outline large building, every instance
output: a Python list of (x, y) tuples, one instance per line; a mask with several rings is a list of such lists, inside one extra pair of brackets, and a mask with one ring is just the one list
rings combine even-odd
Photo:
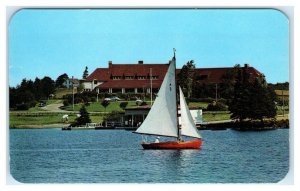
[[(98, 68), (89, 75), (86, 79), (82, 81), (85, 91), (89, 91), (96, 90), (97, 92), (118, 93), (150, 93), (151, 85), (153, 92), (157, 92), (157, 91), (161, 85), (168, 68), (169, 63), (161, 64), (144, 64), (143, 61), (140, 61), (136, 64), (114, 64), (110, 60), (108, 63), (108, 68)], [(232, 69), (232, 66), (227, 68), (196, 68), (195, 70), (196, 74), (203, 83), (210, 84), (212, 83), (215, 84), (221, 83), (222, 77), (228, 70)], [(252, 77), (258, 76), (262, 74), (254, 68), (249, 66), (247, 63), (243, 67), (247, 67)], [(180, 74), (180, 69), (177, 69), (175, 73)]]

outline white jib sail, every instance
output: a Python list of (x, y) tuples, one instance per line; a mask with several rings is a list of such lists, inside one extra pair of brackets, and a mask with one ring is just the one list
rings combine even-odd
[(201, 138), (201, 136), (198, 131), (196, 127), (190, 112), (185, 100), (184, 95), (180, 87), (179, 86), (180, 98), (180, 104), (181, 122), (181, 135), (197, 138)]
[(172, 137), (178, 137), (177, 117), (176, 100), (176, 94), (175, 71), (175, 59), (173, 58), (170, 64), (159, 91), (154, 103), (146, 118), (142, 124), (135, 132), (136, 133), (155, 135), (167, 136)]

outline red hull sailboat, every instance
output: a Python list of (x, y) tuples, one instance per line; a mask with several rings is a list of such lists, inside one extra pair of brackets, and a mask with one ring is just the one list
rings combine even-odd
[[(134, 133), (146, 135), (153, 135), (165, 137), (173, 137), (177, 140), (172, 141), (159, 142), (158, 138), (155, 142), (151, 142), (143, 141), (141, 144), (144, 149), (200, 149), (202, 142), (202, 138), (196, 127), (188, 107), (185, 100), (184, 95), (180, 87), (179, 88), (179, 94), (177, 97), (176, 79), (176, 66), (175, 49), (174, 52), (174, 57), (170, 62), (169, 67), (156, 98), (154, 103), (145, 120), (142, 124)], [(183, 137), (187, 137), (194, 138), (193, 140), (183, 141)], [(177, 104), (179, 102), (179, 110)], [(177, 98), (179, 97), (179, 101)]]
[(144, 149), (199, 149), (201, 147), (202, 141), (201, 139), (197, 139), (199, 140), (185, 141), (173, 141), (157, 143), (143, 143), (141, 144)]

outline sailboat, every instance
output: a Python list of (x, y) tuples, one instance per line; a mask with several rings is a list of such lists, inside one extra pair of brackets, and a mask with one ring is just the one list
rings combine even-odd
[[(166, 137), (171, 137), (176, 138), (175, 140), (163, 142), (149, 142), (144, 140), (141, 144), (144, 149), (200, 149), (202, 142), (202, 138), (196, 127), (186, 102), (182, 91), (179, 86), (179, 91), (180, 115), (179, 113), (177, 103), (176, 76), (176, 63), (175, 50), (174, 52), (174, 56), (170, 62), (168, 69), (156, 98), (146, 118), (139, 128), (134, 132), (139, 134), (146, 135), (152, 135)], [(183, 137), (189, 137), (194, 139), (185, 141), (184, 142)]]

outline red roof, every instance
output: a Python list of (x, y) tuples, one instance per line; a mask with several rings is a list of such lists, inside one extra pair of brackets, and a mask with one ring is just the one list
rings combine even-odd
[(110, 72), (109, 68), (98, 68), (88, 76), (85, 80), (86, 81), (91, 81), (95, 80), (102, 81), (108, 81), (110, 78)]
[(92, 74), (87, 77), (85, 81), (91, 81), (95, 80), (102, 81), (108, 81), (112, 80), (111, 77), (118, 76), (122, 77), (125, 76), (150, 76), (150, 70), (152, 67), (152, 76), (156, 76), (159, 80), (163, 80), (165, 74), (168, 68), (168, 64), (110, 64), (112, 65), (108, 68), (97, 68)]
[(170, 64), (112, 64), (110, 68), (109, 69), (113, 77), (114, 76), (136, 76), (146, 76), (150, 75), (150, 70), (152, 67), (152, 76), (158, 76), (159, 79), (163, 79), (164, 76), (168, 68), (168, 65)]
[[(152, 82), (153, 88), (159, 88), (167, 71), (169, 64), (110, 64), (108, 68), (97, 68), (94, 72), (89, 75), (85, 81), (91, 81), (95, 80), (105, 82), (102, 84), (97, 86), (97, 88), (104, 88), (102, 89), (111, 88), (141, 88), (150, 87), (150, 78), (149, 80), (150, 72), (150, 68), (152, 68), (152, 76), (157, 77)], [(227, 68), (196, 68), (195, 71), (198, 76), (202, 76), (203, 78), (201, 81), (204, 83), (221, 83), (221, 79), (224, 74), (233, 67), (229, 67)], [(254, 68), (248, 66), (249, 72), (253, 74), (252, 76), (254, 77), (262, 74)], [(124, 79), (122, 78), (130, 75), (134, 79)], [(180, 69), (176, 69), (176, 74), (180, 74)], [(146, 79), (138, 79), (139, 76), (144, 76)], [(120, 77), (121, 79), (113, 79), (113, 77)]]
[[(111, 80), (97, 86), (96, 88), (104, 88), (102, 89), (111, 88), (150, 88), (150, 80)], [(152, 80), (152, 87), (155, 88), (159, 88), (161, 85), (162, 84), (162, 80)]]

